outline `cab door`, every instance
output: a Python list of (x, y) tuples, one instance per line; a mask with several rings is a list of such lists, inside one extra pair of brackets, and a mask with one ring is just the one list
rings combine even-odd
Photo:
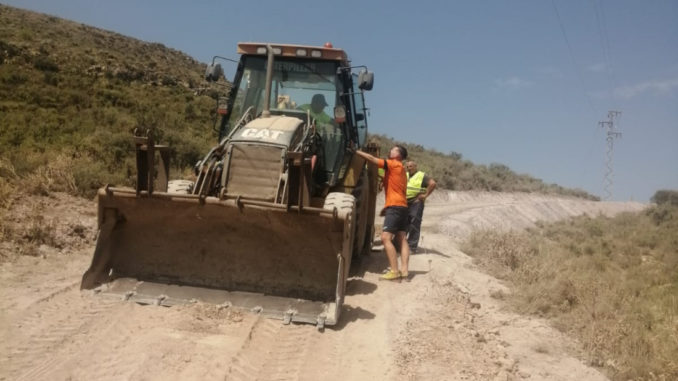
[(358, 86), (359, 83), (358, 78), (358, 74), (352, 74), (351, 109), (352, 118), (357, 135), (358, 141), (357, 147), (361, 147), (366, 144), (367, 134), (367, 112), (368, 110), (365, 105), (364, 95), (363, 91)]

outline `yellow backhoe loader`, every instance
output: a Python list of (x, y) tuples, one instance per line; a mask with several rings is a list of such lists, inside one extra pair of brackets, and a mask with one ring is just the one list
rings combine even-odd
[[(137, 129), (134, 135), (138, 170), (136, 189), (108, 186), (98, 191), (98, 214), (99, 234), (91, 266), (82, 277), (81, 288), (141, 303), (171, 305), (198, 301), (242, 308), (285, 321), (317, 324), (319, 328), (338, 323), (352, 257), (371, 251), (377, 183), (376, 169), (368, 167), (352, 150), (357, 147), (377, 155), (377, 148), (366, 143), (367, 125), (364, 91), (372, 89), (374, 75), (363, 67), (352, 67), (345, 52), (328, 44), (322, 47), (263, 43), (239, 43), (240, 58), (226, 105), (220, 108), (219, 141), (195, 167), (196, 179), (168, 181), (169, 156), (167, 147), (156, 144), (152, 130)], [(220, 81), (224, 70), (213, 61), (204, 74), (208, 81)]]

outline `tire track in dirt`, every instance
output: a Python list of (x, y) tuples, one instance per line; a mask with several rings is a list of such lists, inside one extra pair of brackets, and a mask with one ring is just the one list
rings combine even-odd
[(314, 326), (293, 324), (281, 327), (276, 338), (277, 344), (273, 346), (273, 350), (260, 375), (260, 379), (281, 381), (294, 380), (298, 380), (300, 376), (300, 372), (302, 364), (307, 358), (308, 353), (314, 339), (313, 335), (318, 333)]
[(273, 322), (260, 316), (258, 316), (250, 331), (248, 338), (234, 357), (225, 378), (228, 381), (237, 381), (256, 380), (261, 369), (272, 349), (270, 344), (275, 342), (275, 337), (281, 325), (280, 322)]
[[(106, 313), (116, 304), (112, 301), (100, 300), (82, 300), (79, 291), (72, 290), (71, 292), (63, 293), (35, 305), (37, 311), (23, 319), (18, 326), (17, 333), (23, 337), (8, 341), (9, 347), (3, 350), (9, 353), (5, 363), (0, 363), (0, 367), (13, 379), (22, 379), (29, 380), (41, 378), (51, 369), (58, 367), (58, 363), (65, 361), (57, 355), (61, 348), (68, 344), (76, 336), (81, 336), (86, 334), (91, 326), (97, 323), (99, 316)], [(36, 359), (44, 359), (36, 364)]]
[(147, 358), (148, 351), (139, 350), (146, 348), (152, 352), (157, 337), (148, 334), (145, 328), (135, 321), (135, 314), (128, 311), (139, 306), (132, 305), (122, 305), (120, 309), (112, 316), (108, 318), (107, 325), (111, 320), (115, 322), (102, 330), (96, 332), (96, 340), (75, 353), (69, 355), (69, 363), (76, 362), (82, 355), (86, 355), (92, 360), (85, 364), (73, 364), (73, 375), (75, 379), (110, 380), (130, 379), (133, 374), (140, 369)]
[(331, 329), (327, 329), (323, 332), (314, 332), (315, 328), (307, 327), (302, 327), (312, 330), (312, 342), (306, 346), (306, 350), (301, 357), (302, 361), (299, 367), (299, 380), (327, 380), (336, 379), (338, 375), (343, 374), (340, 370), (341, 349), (341, 340), (343, 332)]
[(75, 289), (80, 285), (80, 280), (71, 282), (67, 285), (59, 289), (39, 298), (32, 303), (30, 306), (40, 304), (38, 303), (48, 302), (57, 296), (64, 294)]
[(279, 321), (259, 317), (257, 322), (253, 326), (248, 339), (232, 360), (226, 380), (242, 381), (249, 380), (275, 380), (279, 381), (294, 380), (300, 380), (302, 367), (309, 361), (308, 357), (322, 355), (317, 352), (318, 348), (314, 345), (321, 333), (317, 332), (315, 327), (304, 324), (296, 324), (284, 325)]
[[(134, 373), (131, 378), (136, 379), (160, 379), (164, 378), (177, 379), (224, 380), (227, 376), (232, 360), (251, 338), (252, 331), (258, 322), (258, 316), (247, 315), (243, 317), (242, 312), (230, 309), (226, 310), (203, 305), (186, 307), (179, 311), (171, 311), (171, 316), (156, 328), (148, 333), (157, 340), (149, 349), (151, 353), (139, 367), (139, 371)], [(166, 310), (159, 314), (170, 315)]]

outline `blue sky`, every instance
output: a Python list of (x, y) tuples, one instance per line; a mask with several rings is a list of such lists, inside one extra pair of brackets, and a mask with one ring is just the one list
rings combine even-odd
[(9, 5), (52, 14), (148, 41), (160, 42), (207, 63), (214, 54), (234, 57), (237, 41), (263, 41), (320, 45), (328, 41), (347, 51), (354, 64), (365, 64), (375, 72), (375, 88), (366, 98), (371, 109), (369, 130), (445, 152), (454, 151), (475, 162), (485, 164), (497, 162), (547, 181), (578, 188), (603, 196), (606, 135), (597, 123), (607, 118), (608, 109), (623, 111), (617, 126), (624, 136), (615, 142), (613, 200), (648, 200), (657, 189), (678, 189), (678, 1), (577, 0), (471, 1), (357, 1), (335, 2), (307, 1), (104, 1), (0, 0)]

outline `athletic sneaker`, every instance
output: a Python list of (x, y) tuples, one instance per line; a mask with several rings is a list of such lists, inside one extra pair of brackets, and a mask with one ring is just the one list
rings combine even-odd
[(396, 280), (400, 278), (400, 273), (401, 272), (397, 271), (390, 270), (384, 274), (380, 276), (381, 279), (386, 280)]

